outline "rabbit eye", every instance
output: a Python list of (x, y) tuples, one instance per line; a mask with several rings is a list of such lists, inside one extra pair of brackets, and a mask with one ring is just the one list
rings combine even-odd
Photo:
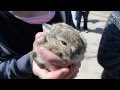
[(64, 45), (66, 45), (68, 44), (64, 41), (62, 41), (60, 42)]

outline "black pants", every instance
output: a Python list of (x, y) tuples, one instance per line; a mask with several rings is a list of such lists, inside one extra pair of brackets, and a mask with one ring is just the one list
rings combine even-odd
[(84, 24), (83, 29), (86, 30), (88, 29), (87, 25), (88, 19), (89, 11), (76, 11), (76, 15), (77, 25), (77, 29), (80, 29), (81, 19), (83, 15), (84, 20)]
[(66, 19), (66, 24), (73, 26), (75, 29), (75, 26), (73, 22), (71, 11), (65, 11)]

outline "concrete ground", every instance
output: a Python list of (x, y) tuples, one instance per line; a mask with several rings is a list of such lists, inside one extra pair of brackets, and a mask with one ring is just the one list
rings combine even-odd
[(103, 70), (103, 68), (99, 65), (97, 61), (97, 57), (98, 49), (100, 41), (105, 25), (107, 19), (110, 14), (110, 12), (107, 13), (107, 16), (105, 11), (101, 13), (102, 12), (96, 11), (91, 11), (89, 15), (88, 29), (89, 27), (89, 30), (90, 28), (89, 33), (86, 33), (82, 31), (81, 34), (83, 35), (87, 42), (87, 51), (86, 51), (84, 60), (82, 61), (80, 70), (76, 78), (77, 79), (99, 79), (101, 78), (101, 74)]

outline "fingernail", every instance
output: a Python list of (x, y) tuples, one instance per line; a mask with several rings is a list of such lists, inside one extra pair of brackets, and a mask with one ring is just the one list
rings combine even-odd
[(41, 37), (36, 39), (37, 44), (40, 44), (44, 42), (45, 38), (43, 36)]
[(63, 71), (67, 72), (71, 71), (67, 68), (60, 69)]
[(45, 34), (43, 33), (39, 33), (41, 34), (36, 34), (36, 38), (39, 38), (45, 36)]

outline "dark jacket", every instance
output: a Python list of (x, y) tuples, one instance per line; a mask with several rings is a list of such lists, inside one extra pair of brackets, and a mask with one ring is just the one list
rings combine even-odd
[(116, 11), (112, 13), (108, 19), (105, 29), (102, 36), (98, 52), (98, 61), (101, 66), (105, 69), (102, 75), (102, 79), (120, 79), (120, 11)]
[[(0, 11), (0, 78), (3, 79), (27, 79), (32, 77), (32, 61), (30, 60), (29, 53), (32, 49), (35, 36), (37, 32), (42, 32), (42, 26), (40, 25), (32, 25), (24, 22), (19, 19), (18, 19), (11, 14), (7, 11)], [(55, 17), (48, 23), (50, 24), (59, 22), (63, 22), (64, 21), (63, 18), (65, 14), (58, 11), (57, 10)]]

